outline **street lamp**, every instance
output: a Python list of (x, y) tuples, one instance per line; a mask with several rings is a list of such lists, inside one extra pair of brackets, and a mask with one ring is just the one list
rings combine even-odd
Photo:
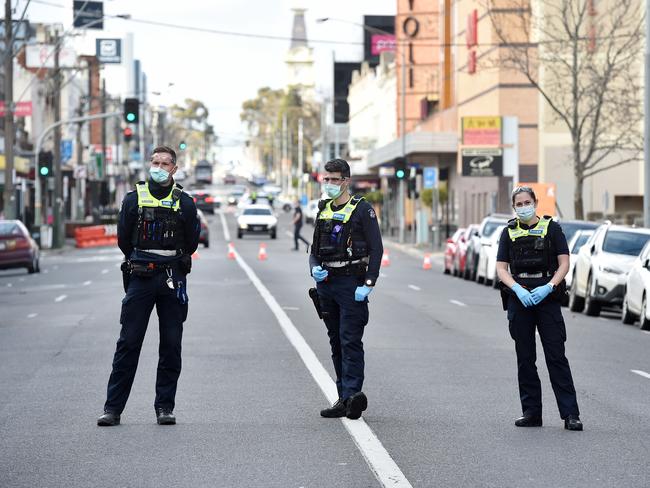
[[(401, 154), (402, 158), (406, 159), (406, 100), (405, 96), (406, 88), (406, 55), (405, 42), (397, 40), (397, 36), (395, 36), (396, 43), (400, 44), (401, 63), (400, 64), (400, 72), (402, 83), (402, 89), (400, 94), (401, 114), (400, 128), (401, 136)], [(399, 214), (399, 242), (403, 243), (405, 239), (405, 211), (404, 207), (405, 189), (405, 179), (399, 179), (398, 216)], [(391, 36), (395, 35), (381, 29), (375, 27), (360, 23), (337, 18), (325, 17), (316, 19), (316, 23), (323, 23), (329, 21), (334, 21), (357, 26), (362, 28), (368, 32)]]

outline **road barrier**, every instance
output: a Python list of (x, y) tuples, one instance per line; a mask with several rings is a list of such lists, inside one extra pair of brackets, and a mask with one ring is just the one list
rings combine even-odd
[(107, 246), (113, 246), (117, 245), (117, 225), (98, 225), (100, 226), (79, 227), (75, 229), (75, 239), (77, 248), (85, 248)]

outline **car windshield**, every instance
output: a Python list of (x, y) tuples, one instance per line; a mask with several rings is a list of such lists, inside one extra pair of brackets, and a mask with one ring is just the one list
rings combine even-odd
[(566, 239), (569, 243), (573, 237), (578, 230), (589, 229), (596, 229), (598, 226), (598, 224), (594, 223), (565, 222), (565, 223), (560, 222), (561, 227)]
[(485, 225), (483, 229), (483, 237), (490, 237), (496, 230), (500, 226), (505, 224), (505, 222), (495, 221), (488, 221)]
[(249, 208), (244, 210), (243, 215), (271, 215), (271, 211), (270, 209), (258, 208)]
[(637, 256), (643, 247), (650, 238), (650, 234), (646, 234), (621, 231), (607, 231), (603, 245), (603, 251), (606, 252), (633, 256)]
[(22, 234), (21, 230), (17, 224), (10, 222), (0, 222), (0, 236), (8, 237), (11, 236), (21, 236)]
[(578, 253), (580, 249), (587, 241), (591, 236), (591, 234), (585, 233), (581, 233), (577, 238), (571, 251), (572, 254), (578, 254)]

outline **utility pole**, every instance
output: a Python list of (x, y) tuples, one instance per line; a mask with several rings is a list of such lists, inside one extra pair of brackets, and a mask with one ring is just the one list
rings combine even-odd
[(644, 154), (643, 177), (644, 186), (643, 191), (643, 227), (650, 227), (650, 17), (647, 16), (650, 14), (650, 0), (646, 0), (645, 5), (645, 14), (646, 18), (645, 27), (645, 80), (644, 95), (645, 109), (643, 137)]
[(286, 165), (287, 153), (287, 117), (285, 112), (282, 119), (282, 155), (280, 169), (280, 181), (284, 194), (288, 194), (288, 190), (285, 186), (285, 182), (284, 173)]
[(303, 118), (299, 118), (298, 135), (298, 196), (301, 200), (303, 195), (303, 146)]
[[(53, 217), (53, 247), (58, 248), (62, 247), (64, 243), (63, 192), (63, 183), (61, 153), (61, 127), (57, 126), (54, 132), (54, 146), (53, 150), (54, 158), (54, 180)], [(60, 55), (60, 48), (59, 44), (60, 38), (58, 30), (56, 30), (54, 39), (55, 51), (53, 78), (53, 100), (54, 120), (55, 124), (61, 121), (61, 88)]]
[[(101, 119), (101, 148), (102, 166), (103, 172), (101, 180), (102, 181), (101, 185), (102, 187), (106, 184), (107, 176), (107, 134), (106, 119)], [(102, 113), (106, 113), (106, 82), (105, 77), (102, 81), (100, 99), (100, 109)]]
[[(5, 0), (5, 16), (4, 25), (5, 33), (4, 42), (5, 46), (4, 67), (4, 100), (5, 104), (4, 125), (4, 143), (5, 161), (4, 184), (4, 218), (13, 220), (16, 216), (16, 211), (14, 187), (14, 138), (15, 134), (14, 121), (13, 90), (13, 44), (12, 33), (13, 29), (11, 0)], [(36, 174), (36, 179), (40, 176)]]
[[(400, 43), (401, 57), (401, 92), (400, 96), (401, 100), (401, 152), (402, 156), (406, 161), (406, 99), (405, 95), (406, 89), (406, 43)], [(405, 238), (405, 179), (403, 178), (399, 180), (398, 206), (399, 226), (399, 242), (404, 244)]]

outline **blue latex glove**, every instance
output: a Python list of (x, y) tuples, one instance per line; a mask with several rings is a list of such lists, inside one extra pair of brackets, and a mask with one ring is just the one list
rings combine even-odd
[(327, 277), (328, 275), (328, 271), (323, 269), (321, 266), (314, 266), (311, 271), (312, 276), (317, 283), (320, 282), (324, 281)]
[(520, 284), (517, 283), (511, 287), (512, 290), (517, 296), (521, 302), (525, 307), (529, 307), (535, 305), (531, 292), (523, 288)]
[(551, 293), (553, 292), (553, 286), (549, 283), (545, 284), (547, 285), (540, 286), (531, 291), (531, 295), (533, 299), (535, 305), (539, 304), (542, 301)]
[(359, 302), (361, 302), (365, 300), (372, 291), (374, 289), (365, 285), (356, 288), (355, 293), (355, 300)]

